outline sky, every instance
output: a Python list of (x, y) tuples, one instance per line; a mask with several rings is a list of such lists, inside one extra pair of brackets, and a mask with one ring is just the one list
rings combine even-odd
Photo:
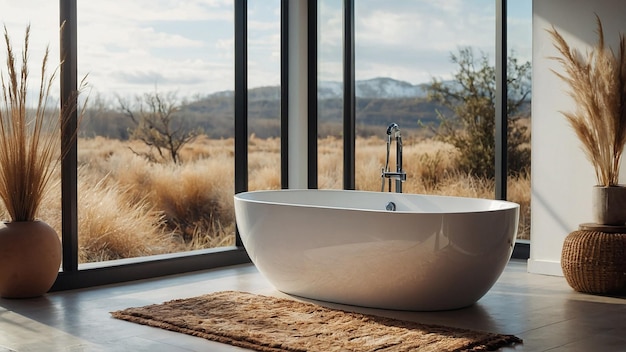
[[(183, 96), (200, 96), (234, 88), (233, 0), (78, 0), (79, 77), (86, 75), (92, 92), (106, 96), (142, 94), (155, 91), (174, 91)], [(484, 53), (493, 61), (495, 49), (495, 0), (355, 0), (356, 14), (356, 80), (387, 76), (414, 84), (429, 82), (434, 78), (447, 79), (454, 73), (455, 67), (450, 61), (450, 55), (462, 47), (471, 46), (477, 55)], [(278, 85), (280, 81), (280, 0), (248, 0), (248, 51), (249, 88)], [(31, 72), (39, 67), (45, 46), (50, 46), (52, 58), (58, 58), (58, 2), (49, 0), (0, 0), (0, 19), (7, 29), (15, 47), (21, 47), (25, 26), (31, 24)], [(340, 81), (342, 76), (342, 23), (341, 0), (319, 0), (319, 80)], [(523, 61), (531, 60), (531, 0), (511, 0), (508, 5), (509, 48)], [(4, 62), (5, 51), (2, 44), (0, 58)]]

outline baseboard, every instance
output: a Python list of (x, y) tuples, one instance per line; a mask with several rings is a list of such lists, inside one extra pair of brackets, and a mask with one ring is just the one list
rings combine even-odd
[(541, 274), (545, 275), (558, 276), (563, 276), (563, 274), (560, 262), (556, 261), (537, 260), (530, 258), (527, 263), (528, 263), (527, 268), (529, 273)]

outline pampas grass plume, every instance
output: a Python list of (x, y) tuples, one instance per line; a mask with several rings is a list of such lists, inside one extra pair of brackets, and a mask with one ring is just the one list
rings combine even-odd
[(575, 112), (562, 112), (581, 142), (583, 150), (594, 168), (598, 184), (602, 186), (613, 186), (618, 185), (621, 158), (626, 140), (626, 40), (623, 34), (619, 38), (619, 49), (617, 53), (606, 46), (603, 28), (600, 18), (596, 15), (598, 42), (586, 55), (571, 47), (557, 30), (553, 27), (548, 31), (560, 56), (551, 58), (562, 64), (563, 73), (552, 71), (569, 86), (569, 94), (577, 104)]
[(21, 58), (21, 64), (19, 68), (6, 26), (4, 26), (4, 37), (7, 55), (6, 74), (2, 71), (1, 80), (3, 97), (0, 113), (0, 196), (12, 221), (33, 221), (51, 179), (55, 163), (58, 159), (59, 134), (54, 132), (58, 122), (47, 115), (47, 102), (55, 74), (47, 78), (46, 69), (50, 51), (46, 48), (41, 67), (41, 79), (37, 104), (35, 111), (27, 106), (28, 102), (27, 98), (29, 73), (28, 66), (30, 26), (27, 26)]

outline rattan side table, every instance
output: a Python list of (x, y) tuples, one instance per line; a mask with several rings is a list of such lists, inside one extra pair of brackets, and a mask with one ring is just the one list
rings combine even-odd
[(622, 293), (626, 291), (626, 226), (611, 226), (586, 223), (580, 225), (578, 230), (571, 233), (566, 237), (563, 246), (561, 258), (561, 266), (565, 277), (568, 283), (574, 290), (587, 293), (600, 294)]

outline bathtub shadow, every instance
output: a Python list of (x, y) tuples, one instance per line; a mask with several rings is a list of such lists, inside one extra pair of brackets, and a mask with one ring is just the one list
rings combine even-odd
[(501, 333), (502, 325), (497, 322), (479, 302), (467, 307), (453, 310), (437, 311), (410, 311), (390, 310), (347, 305), (315, 300), (293, 295), (286, 294), (281, 292), (280, 295), (289, 298), (322, 306), (328, 308), (370, 315), (378, 317), (395, 319), (405, 321), (423, 324), (428, 324), (445, 326), (486, 332)]

